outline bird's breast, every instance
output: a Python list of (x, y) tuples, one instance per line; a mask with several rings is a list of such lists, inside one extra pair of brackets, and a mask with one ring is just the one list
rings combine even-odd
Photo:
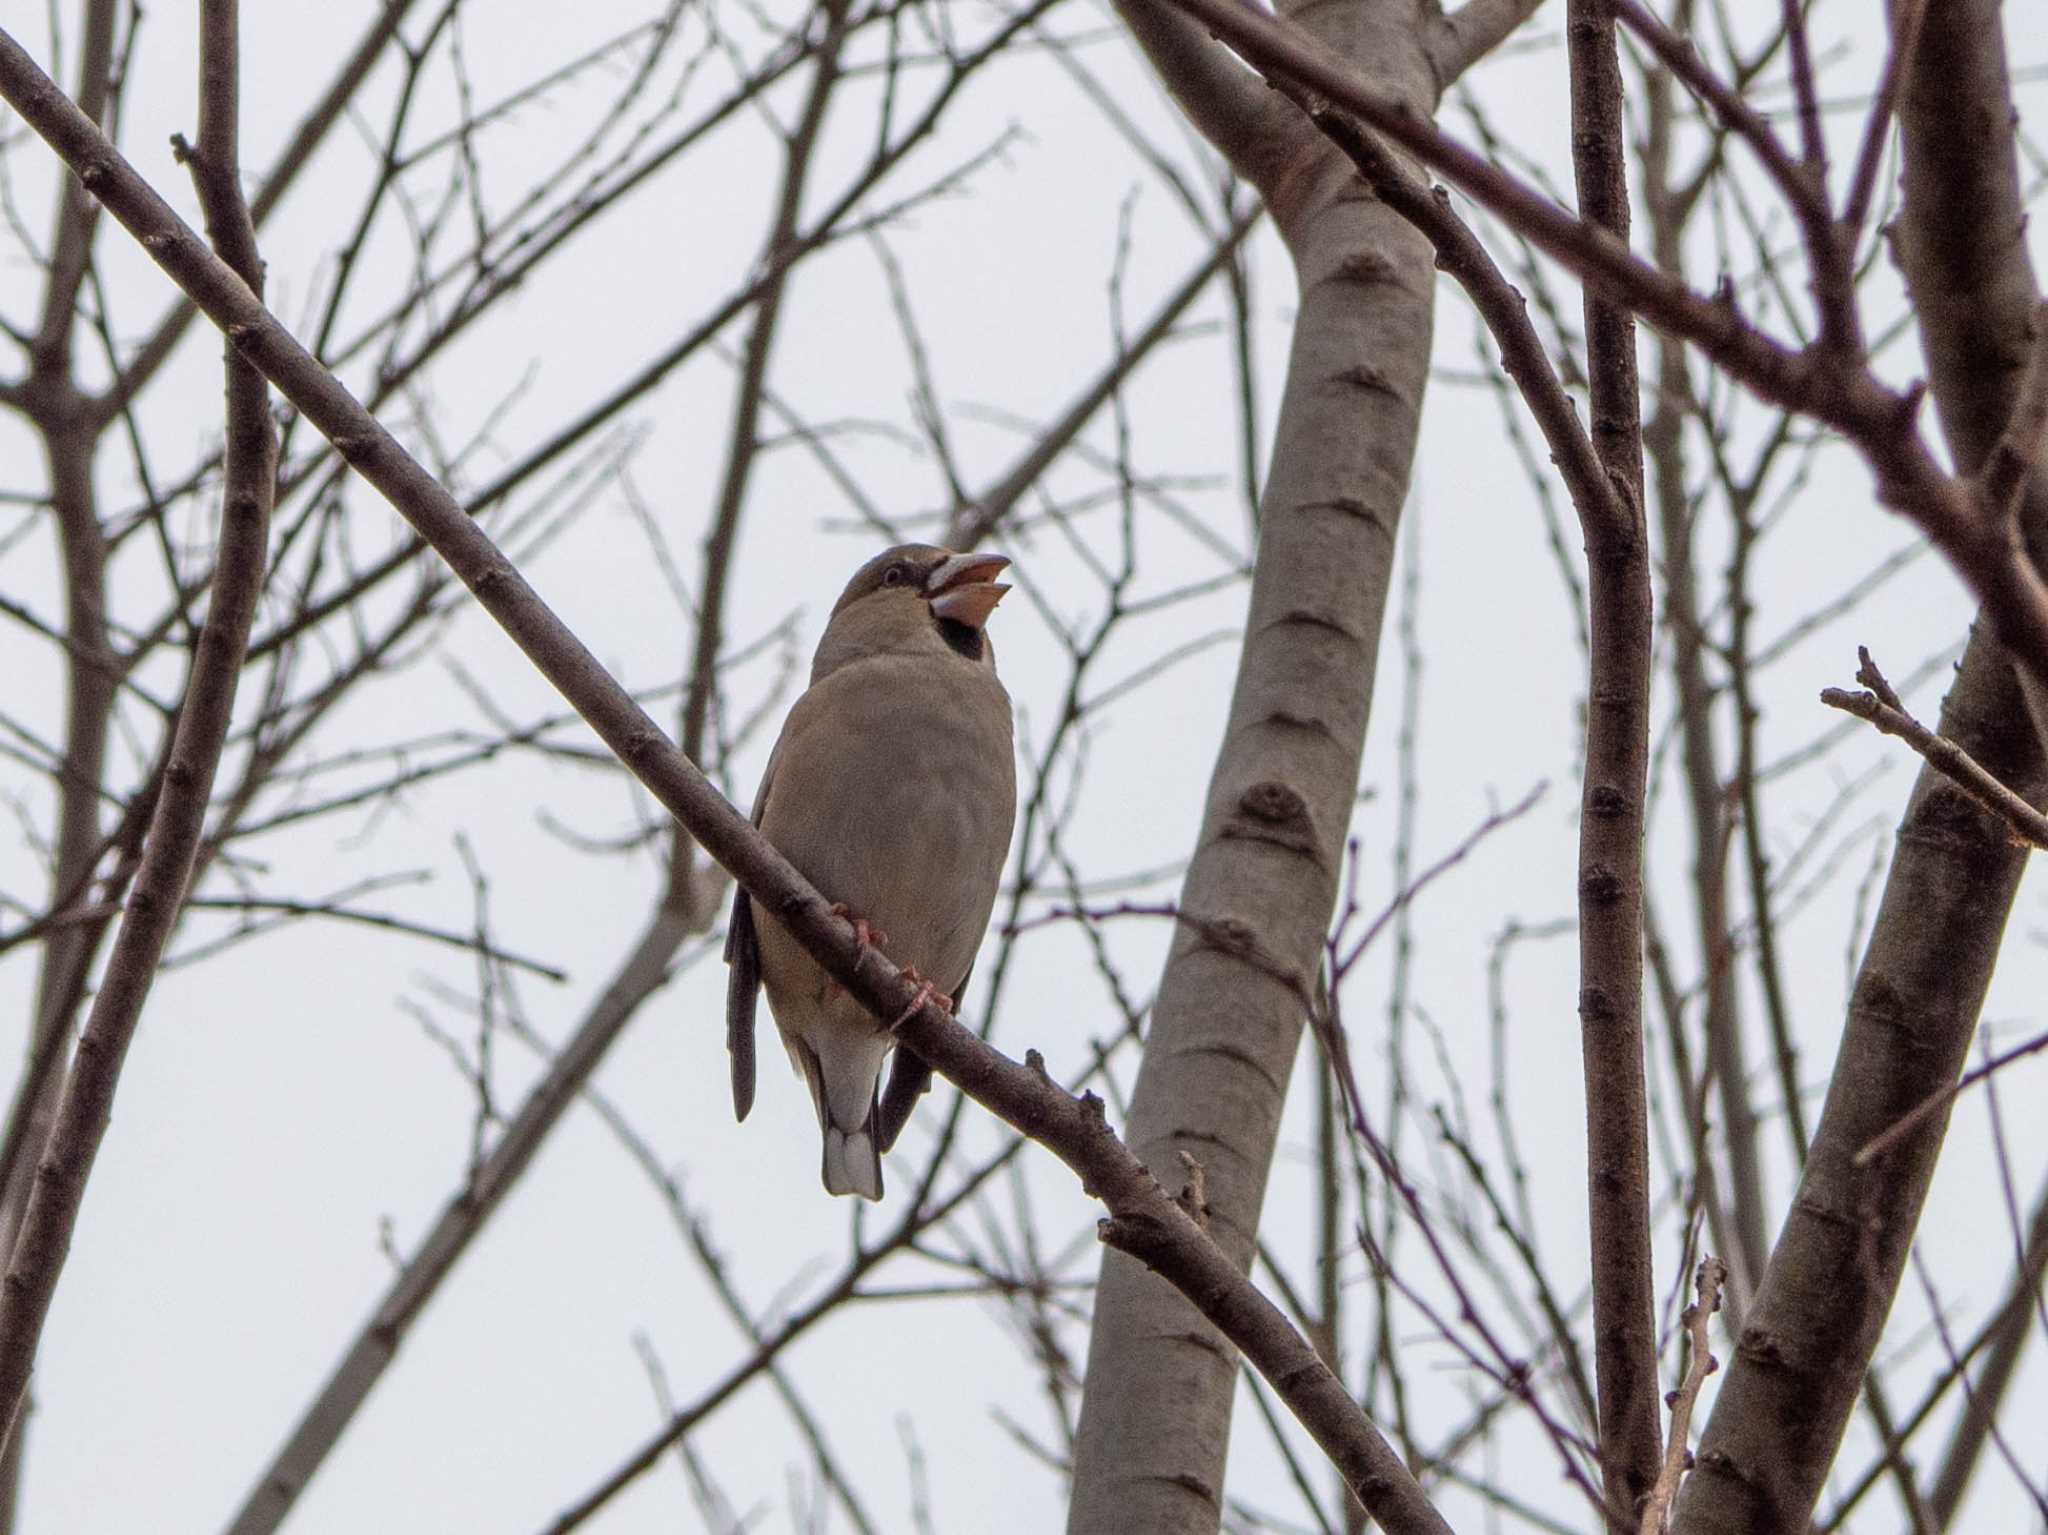
[(841, 669), (811, 688), (791, 711), (762, 824), (764, 832), (819, 890), (888, 935), (887, 953), (899, 965), (913, 965), (938, 985), (951, 988), (963, 978), (989, 919), (1007, 855), (1016, 806), (1009, 702), (993, 675), (983, 668), (913, 659), (897, 663), (881, 660)]

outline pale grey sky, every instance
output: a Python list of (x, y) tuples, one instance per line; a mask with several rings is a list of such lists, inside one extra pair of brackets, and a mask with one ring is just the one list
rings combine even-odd
[[(468, 958), (352, 927), (302, 924), (162, 978), (137, 1040), (44, 1344), (21, 1527), (31, 1535), (219, 1529), (392, 1273), (379, 1230), (407, 1250), (462, 1178), (474, 1097), (406, 1003), (465, 1038), (471, 1026), (425, 985), (474, 986)], [(592, 1112), (578, 1108), (414, 1330), (398, 1362), (300, 1505), (294, 1531), (540, 1530), (660, 1421), (633, 1338), (648, 1337), (679, 1400), (695, 1397), (746, 1353), (640, 1173)], [(1476, 1114), (1487, 1090), (1486, 955), (1501, 927), (1571, 912), (1580, 658), (1534, 502), (1487, 391), (1440, 379), (1426, 415), (1408, 526), (1420, 543), (1417, 861), (1428, 862), (1542, 779), (1548, 797), (1429, 890), (1415, 912), (1409, 1064), (1417, 1092), (1445, 1096), (1431, 1031)], [(962, 192), (916, 210), (894, 237), (967, 479), (985, 484), (1022, 441), (985, 412), (1050, 419), (1110, 352), (1108, 275), (1128, 218), (1127, 318), (1135, 325), (1200, 257), (1188, 217), (1048, 57), (1025, 54), (978, 81), (880, 202), (900, 196), (1015, 131)], [(314, 894), (402, 868), (434, 875), (364, 903), (463, 931), (475, 917), (454, 839), (467, 836), (487, 870), (497, 940), (569, 971), (571, 982), (519, 981), (533, 1023), (560, 1039), (625, 950), (656, 890), (656, 858), (578, 852), (542, 823), (611, 838), (645, 820), (648, 806), (619, 777), (515, 755), (367, 814), (250, 846), (263, 888)], [(606, 223), (463, 348), (424, 401), (444, 442), (461, 443), (517, 391), (470, 474), (473, 485), (685, 328), (752, 263), (777, 166), (768, 135), (750, 118)], [(1050, 1530), (1061, 1520), (1061, 1485), (1015, 1443), (998, 1414), (1049, 1436), (1041, 1385), (1005, 1313), (986, 1300), (853, 1306), (787, 1359), (886, 1528), (909, 1528), (914, 1437), (940, 1531)], [(838, 1264), (851, 1210), (817, 1188), (815, 1127), (801, 1085), (766, 1048), (754, 1118), (731, 1123), (720, 1020), (724, 968), (702, 944), (606, 1060), (597, 1081), (684, 1182), (754, 1304), (799, 1304)], [(1186, 853), (1227, 697), (1233, 653), (1218, 644), (1128, 698), (1093, 736), (1070, 841), (1095, 879), (1166, 866)], [(1818, 827), (1834, 874), (1785, 932), (1806, 1080), (1823, 1084), (1845, 1001), (1844, 957), (1864, 871), (1885, 852), (1913, 767), (1897, 744), (1854, 733), (1838, 753), (1784, 783), (1771, 813), (1780, 858)], [(1585, 1271), (1574, 948), (1569, 937), (1519, 948), (1512, 965), (1511, 1090), (1548, 1258), (1573, 1286)], [(803, 267), (786, 312), (772, 383), (808, 420), (913, 423), (910, 369), (873, 252), (856, 240)], [(805, 451), (781, 447), (756, 472), (735, 577), (733, 640), (752, 641), (792, 614), (803, 661), (841, 582), (876, 543)], [(1130, 452), (1236, 550), (1245, 546), (1223, 302), (1212, 289), (1190, 334), (1147, 365), (1128, 392)], [(690, 635), (616, 490), (538, 557), (528, 574), (599, 655), (635, 686), (673, 679)], [(1962, 635), (1970, 604), (1931, 557), (1789, 652), (1762, 679), (1768, 757), (1833, 727), (1815, 693), (1850, 680), (1861, 641), (1899, 678)], [(1758, 627), (1775, 633), (1911, 539), (1836, 450), (1766, 545)], [(631, 473), (690, 578), (720, 470), (733, 369), (706, 354), (630, 413), (645, 435)], [(1984, 1093), (1958, 1108), (1920, 1244), (1945, 1295), (1979, 1308), (2008, 1273), (2010, 1246)], [(371, 5), (249, 6), (245, 163), (260, 167), (372, 10)], [(1070, 1074), (1114, 1023), (1083, 945), (1061, 928), (1025, 941), (1003, 996), (995, 1042)], [(350, 130), (263, 235), (274, 308), (301, 327), (321, 298), (367, 165)], [(757, 1383), (692, 1441), (757, 1530), (788, 1530), (807, 1457), (770, 1390)], [(623, 8), (476, 5), (461, 40), (479, 100), (488, 100), (630, 21)], [(1563, 180), (1566, 111), (1554, 5), (1468, 83), (1508, 142)], [(194, 203), (167, 136), (193, 127), (186, 8), (149, 10), (122, 142), (188, 218)], [(1403, 653), (1390, 621), (1356, 822), (1365, 906), (1388, 899)], [(435, 656), (333, 722), (327, 748), (485, 722)], [(1064, 8), (1055, 22), (1186, 174), (1214, 179), (1103, 8)], [(1026, 744), (1043, 740), (1068, 672), (1044, 616), (1019, 592), (992, 625)], [(165, 463), (182, 465), (218, 437), (218, 349), (196, 330), (143, 421)], [(525, 105), (479, 141), (486, 193), (509, 196), (560, 150), (590, 98), (573, 89)], [(1984, 1019), (2005, 1044), (2040, 1028), (2042, 897), (2028, 882)], [(1093, 1207), (1061, 1168), (1027, 1151), (1022, 1182), (1068, 1277), (1094, 1274)], [(872, 498), (893, 515), (942, 505), (945, 481), (930, 459), (871, 433), (841, 442)], [(491, 624), (465, 612), (445, 645), (521, 721), (557, 703)], [(1188, 638), (1240, 622), (1236, 584), (1126, 633), (1103, 663), (1098, 689)], [(1258, 382), (1269, 435), (1293, 301), (1284, 253), (1265, 229), (1255, 240)], [(1276, 1243), (1303, 1256), (1311, 1208), (1305, 1087), (1298, 1082), (1267, 1206)], [(1090, 617), (1100, 591), (1056, 535), (998, 540), (1055, 615)], [(2003, 1129), (2023, 1204), (2048, 1163), (2040, 1063), (2002, 1076)], [(672, 1461), (641, 1480), (591, 1527), (610, 1533), (702, 1528)], [(117, 229), (100, 239), (109, 300), (126, 338), (146, 331), (168, 289)], [(4, 707), (48, 733), (61, 710), (51, 652), (9, 631)], [(1383, 1094), (1385, 946), (1344, 993), (1367, 1095)], [(1545, 1445), (1510, 1429), (1497, 1471), (1518, 1494), (1582, 1524)], [(1285, 1473), (1253, 1411), (1240, 1404), (1231, 1493), (1285, 1508)], [(1144, 592), (1217, 574), (1217, 556), (1147, 512)], [(1657, 892), (1682, 946), (1689, 829), (1669, 792), (1654, 821)], [(872, 145), (872, 82), (836, 106), (817, 187), (836, 188)], [(1413, 1376), (1438, 1423), (1474, 1388), (1449, 1350), (1418, 1334)], [(36, 235), (47, 226), (48, 161), (10, 119), (6, 170)], [(53, 615), (50, 540), (38, 531), (0, 560), (0, 582)], [(1135, 918), (1104, 929), (1137, 992), (1155, 984), (1165, 925)], [(1438, 360), (1461, 375), (1477, 366), (1469, 310), (1447, 282), (1438, 295)], [(0, 1055), (14, 1049), (34, 975), (21, 952), (0, 958)], [(1902, 1380), (1935, 1365), (1910, 1273), (1886, 1348), (1918, 1347)], [(357, 555), (384, 548), (397, 519), (359, 485), (347, 497)], [(2017, 1529), (2025, 1503), (1994, 1467), (1968, 1527)], [(0, 421), (5, 489), (41, 483), (30, 439)], [(0, 267), (0, 311), (19, 316), (39, 277), (11, 244)], [(535, 1074), (521, 1046), (499, 1040), (495, 1095), (511, 1105)], [(446, 71), (432, 73), (414, 142), (452, 119)], [(37, 889), (23, 835), (0, 840), (8, 890)], [(125, 451), (110, 443), (100, 459), (113, 504), (133, 491)], [(900, 1152), (870, 1231), (899, 1215), (909, 1164)], [(744, 804), (772, 737), (757, 734), (732, 769)], [(1674, 1221), (1659, 1214), (1659, 1287), (1678, 1281)], [(920, 1146), (954, 1096), (941, 1085), (905, 1139)], [(1111, 482), (1070, 463), (1050, 483), (1068, 497)], [(775, 673), (763, 658), (733, 690), (751, 708)], [(1872, 64), (1863, 42), (1837, 64), (1848, 94)], [(401, 224), (390, 220), (374, 259), (402, 271)], [(1844, 8), (1821, 17), (1831, 46), (1866, 23)], [(2015, 1401), (2048, 1401), (2038, 1348)], [(1844, 783), (1877, 769), (1844, 813), (1826, 820)], [(1931, 719), (1945, 668), (1907, 699)], [(906, 1264), (881, 1283), (932, 1283), (941, 1271)], [(1403, 1152), (1433, 1172), (1438, 1152), (1410, 1131)], [(369, 94), (365, 124), (382, 124), (390, 79)], [(970, 1108), (969, 1150), (1000, 1144)], [(1115, 450), (1107, 414), (1087, 441)], [(40, 15), (23, 39), (48, 58)]]

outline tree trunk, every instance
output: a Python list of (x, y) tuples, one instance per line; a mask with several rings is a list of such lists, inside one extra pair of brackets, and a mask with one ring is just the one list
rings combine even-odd
[[(1311, 132), (1259, 180), (1295, 260), (1301, 299), (1261, 518), (1257, 564), (1233, 700), (1179, 907), (1190, 919), (1234, 925), (1269, 959), (1311, 986), (1338, 884), (1373, 690), (1377, 650), (1430, 356), (1434, 276), (1430, 249), (1414, 230), (1368, 195), (1347, 164)], [(1217, 1528), (1238, 1360), (1214, 1329), (1172, 1288), (1123, 1255), (1106, 1253), (1096, 1301), (1068, 1527), (1072, 1535), (1207, 1531)], [(1170, 1188), (1186, 1181), (1179, 1154), (1192, 1155), (1205, 1169), (1212, 1233), (1239, 1266), (1248, 1268), (1303, 1015), (1300, 993), (1184, 926), (1168, 959), (1124, 1133), (1138, 1154)], [(1325, 37), (1354, 57), (1369, 57), (1383, 82), (1426, 111), (1436, 92), (1417, 39), (1368, 6), (1344, 14), (1351, 37)], [(1320, 28), (1333, 7), (1302, 18)]]

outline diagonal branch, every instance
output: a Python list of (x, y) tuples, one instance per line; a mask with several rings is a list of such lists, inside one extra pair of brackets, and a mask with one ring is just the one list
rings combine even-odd
[(1425, 22), (1429, 35), (1426, 44), (1441, 90), (1446, 90), (1464, 74), (1508, 39), (1539, 7), (1543, 0), (1467, 0), (1455, 10)]
[(1867, 648), (1859, 647), (1858, 681), (1864, 684), (1864, 691), (1824, 688), (1819, 696), (1825, 705), (1862, 718), (1883, 734), (1895, 736), (2010, 826), (2015, 839), (2036, 848), (2048, 849), (2048, 818), (1974, 759), (1966, 749), (1929, 729), (1904, 708), (1902, 701), (1873, 661)]
[[(688, 936), (703, 931), (715, 917), (724, 882), (700, 867), (686, 889), (671, 878), (665, 897), (523, 1103), (511, 1115), (501, 1136), (461, 1188), (455, 1190), (346, 1347), (227, 1527), (230, 1535), (266, 1535), (277, 1528), (367, 1400), (425, 1307), (521, 1178), (537, 1151), (637, 1010), (664, 982), (677, 951)], [(1067, 412), (980, 496), (959, 511), (945, 540), (952, 548), (970, 548), (988, 536), (1139, 361), (1149, 354), (1251, 226), (1249, 213), (1163, 306), (1156, 317)]]

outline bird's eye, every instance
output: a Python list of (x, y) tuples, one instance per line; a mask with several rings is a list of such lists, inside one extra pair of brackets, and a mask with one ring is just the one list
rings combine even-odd
[(882, 585), (887, 586), (901, 585), (906, 576), (906, 570), (900, 565), (892, 565), (885, 570), (882, 577)]

